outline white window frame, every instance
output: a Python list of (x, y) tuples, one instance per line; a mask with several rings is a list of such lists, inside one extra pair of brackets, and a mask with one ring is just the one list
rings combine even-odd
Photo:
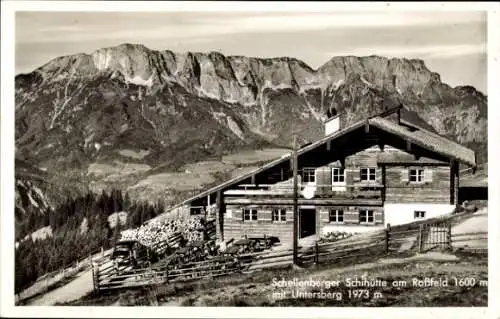
[[(376, 181), (376, 168), (370, 167), (360, 168), (360, 180), (363, 182), (372, 182)], [(366, 173), (367, 179), (363, 179), (363, 171), (366, 170)], [(371, 178), (372, 177), (374, 178)]]
[[(314, 168), (302, 168), (302, 183), (313, 184), (317, 183), (316, 182), (316, 169)], [(312, 176), (313, 180), (311, 181), (310, 179)], [(308, 177), (306, 180), (306, 176)]]
[[(375, 224), (375, 211), (373, 210), (360, 210), (359, 213), (359, 223), (362, 224)], [(364, 219), (366, 220), (362, 220), (362, 217), (363, 213), (366, 215)], [(371, 217), (372, 221), (370, 221), (370, 217)]]
[(273, 209), (272, 212), (272, 221), (275, 222), (286, 222), (286, 209)]
[(426, 218), (425, 214), (426, 216), (426, 211), (416, 210), (414, 212), (414, 219), (424, 219)]
[[(344, 168), (334, 167), (333, 167), (331, 171), (332, 181), (332, 185), (344, 185), (346, 184), (345, 177), (345, 172)], [(334, 180), (336, 176), (338, 180), (336, 181), (334, 181)]]
[[(408, 181), (411, 183), (419, 184), (420, 183), (424, 183), (425, 181), (425, 172), (423, 168), (413, 168), (408, 170)], [(412, 181), (412, 176), (416, 177), (414, 178), (416, 179)], [(411, 174), (414, 172), (416, 174)]]
[[(257, 209), (253, 208), (244, 208), (242, 211), (242, 218), (244, 222), (248, 222), (257, 221), (258, 219), (258, 213)], [(246, 214), (247, 213), (249, 214)]]
[[(339, 223), (344, 223), (344, 210), (340, 209), (330, 209), (329, 212), (329, 222), (332, 223), (341, 224)], [(338, 220), (340, 216), (342, 220)], [(333, 219), (331, 218), (334, 217)]]

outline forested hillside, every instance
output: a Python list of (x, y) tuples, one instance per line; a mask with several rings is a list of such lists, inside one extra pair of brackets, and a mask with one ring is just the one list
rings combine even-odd
[[(67, 266), (97, 250), (102, 247), (107, 248), (111, 247), (118, 236), (120, 229), (134, 228), (139, 226), (145, 221), (165, 211), (162, 203), (153, 204), (143, 202), (131, 201), (127, 195), (118, 190), (113, 190), (109, 193), (104, 192), (100, 194), (88, 193), (86, 195), (68, 199), (49, 213), (44, 215), (38, 215), (32, 214), (27, 216), (28, 220), (22, 230), (18, 234), (15, 257), (15, 289), (17, 293), (31, 284), (40, 276)], [(116, 227), (110, 224), (108, 217), (114, 212), (128, 212), (126, 224)], [(50, 227), (52, 235), (42, 239), (32, 239), (32, 233), (43, 227)]]

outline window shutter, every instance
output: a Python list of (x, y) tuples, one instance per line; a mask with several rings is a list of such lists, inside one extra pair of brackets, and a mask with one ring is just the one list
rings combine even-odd
[(331, 172), (331, 168), (330, 170), (329, 167), (320, 167), (315, 170), (315, 177), (316, 185), (320, 185), (316, 188), (316, 192), (320, 194), (324, 194), (327, 189), (329, 188), (324, 185), (329, 185), (331, 182), (331, 176), (329, 176), (329, 172)]
[(258, 220), (271, 221), (272, 219), (272, 210), (258, 210), (257, 214), (257, 218)]
[(381, 169), (382, 168), (379, 167), (375, 168), (376, 172), (376, 181), (377, 183), (381, 183), (382, 182), (381, 179)]
[(322, 222), (327, 223), (329, 222), (329, 210), (324, 210), (326, 211), (320, 211), (320, 217)]
[(432, 183), (433, 177), (433, 173), (432, 169), (424, 169), (424, 181), (427, 183)]
[(354, 211), (350, 210), (352, 211), (344, 211), (344, 222), (350, 224), (358, 224), (359, 222), (359, 213), (358, 211)]
[(378, 224), (382, 224), (384, 221), (384, 215), (383, 211), (375, 211), (374, 213), (375, 223)]
[(236, 220), (243, 220), (243, 210), (241, 209), (236, 209), (234, 210), (233, 211), (233, 218)]
[(409, 170), (407, 169), (402, 169), (401, 172), (401, 182), (408, 182), (409, 180)]
[(360, 182), (361, 180), (361, 168), (358, 169), (354, 171), (353, 172), (353, 181), (356, 182)]

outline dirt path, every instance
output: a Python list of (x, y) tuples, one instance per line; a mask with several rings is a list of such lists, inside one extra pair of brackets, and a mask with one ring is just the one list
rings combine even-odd
[(488, 216), (487, 209), (485, 208), (480, 210), (475, 213), (469, 218), (463, 222), (457, 225), (452, 228), (452, 234), (466, 233), (475, 232), (488, 232)]
[[(26, 303), (29, 306), (49, 306), (54, 305), (57, 303), (64, 303), (79, 299), (87, 294), (93, 290), (92, 268), (89, 269), (77, 274), (75, 278), (66, 284), (37, 297), (36, 297)], [(108, 263), (110, 262), (106, 260), (104, 264)]]
[[(488, 232), (488, 215), (487, 210), (488, 209), (484, 208), (475, 213), (469, 218), (463, 222), (453, 227), (452, 228), (452, 236), (455, 234), (471, 233), (478, 232)], [(472, 239), (470, 240), (463, 240), (468, 237), (460, 237), (461, 241), (452, 244), (455, 247), (462, 247), (466, 246), (478, 248), (487, 247), (487, 239), (477, 240)], [(471, 238), (478, 236), (470, 236)]]
[(60, 303), (67, 302), (78, 299), (82, 297), (88, 293), (92, 291), (93, 287), (92, 276), (92, 270), (90, 269), (81, 274), (75, 279), (63, 286), (53, 290), (35, 299), (28, 303), (28, 305), (33, 306), (51, 306)]

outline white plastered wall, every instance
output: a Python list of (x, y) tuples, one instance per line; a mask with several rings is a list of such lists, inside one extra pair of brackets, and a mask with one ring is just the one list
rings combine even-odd
[(414, 203), (396, 204), (386, 203), (384, 206), (384, 225), (387, 226), (387, 224), (398, 225), (412, 222), (418, 220), (423, 220), (421, 219), (414, 219), (414, 211), (425, 211), (425, 219), (451, 214), (455, 207), (456, 206), (448, 204), (440, 204), (418, 203)]

